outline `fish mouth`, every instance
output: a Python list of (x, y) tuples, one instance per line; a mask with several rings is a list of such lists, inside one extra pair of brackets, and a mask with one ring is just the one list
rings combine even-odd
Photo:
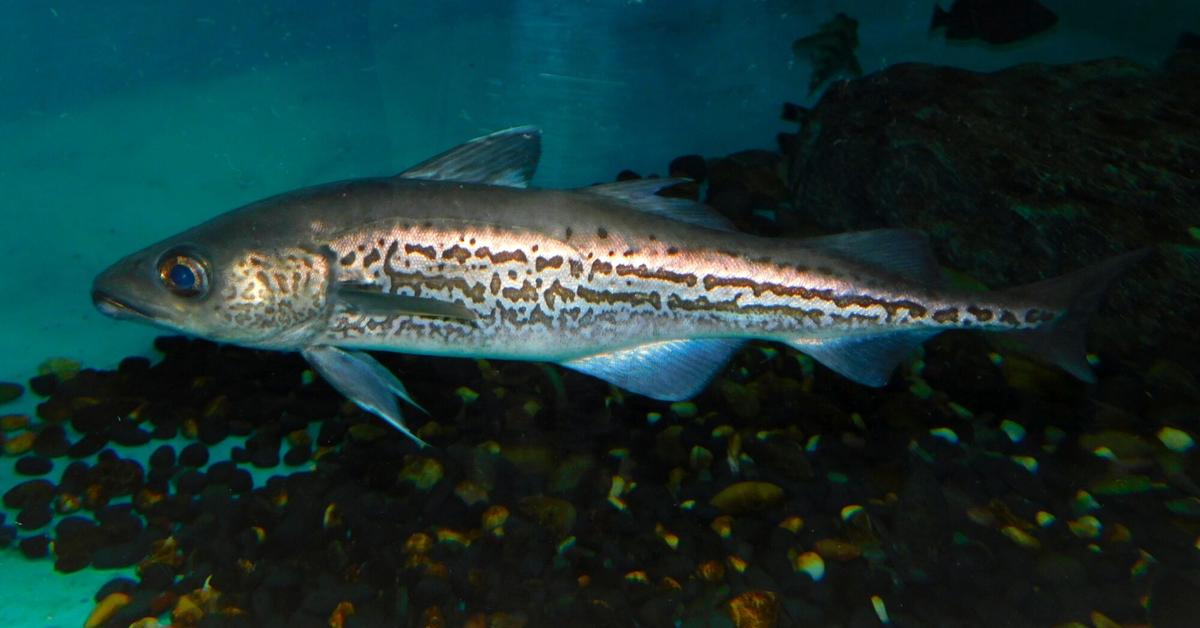
[(129, 319), (154, 321), (155, 317), (150, 312), (123, 301), (108, 293), (100, 290), (92, 290), (92, 296), (93, 304), (100, 312), (108, 316), (119, 319)]

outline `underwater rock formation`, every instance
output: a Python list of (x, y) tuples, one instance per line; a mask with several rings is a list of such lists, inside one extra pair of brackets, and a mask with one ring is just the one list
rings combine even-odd
[(1200, 337), (1194, 322), (1200, 315), (1200, 157), (1200, 55), (1181, 49), (1161, 71), (1116, 58), (1061, 66), (1029, 64), (989, 74), (920, 64), (901, 64), (833, 89), (803, 118), (799, 134), (780, 143), (793, 148), (789, 176), (795, 207), (802, 217), (832, 232), (900, 225), (929, 232), (941, 263), (993, 287), (1012, 285), (1082, 267), (1110, 255), (1146, 245), (1158, 245), (1159, 259), (1141, 264), (1109, 299), (1110, 308), (1122, 316), (1099, 317), (1094, 336), (1098, 345), (1130, 352), (1148, 345), (1195, 346)]

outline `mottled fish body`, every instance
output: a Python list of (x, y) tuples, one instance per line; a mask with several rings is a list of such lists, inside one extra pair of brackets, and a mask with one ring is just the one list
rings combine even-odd
[(1109, 279), (1139, 254), (1131, 254), (1061, 278), (1003, 292), (969, 293), (944, 289), (923, 235), (908, 230), (879, 230), (800, 240), (765, 238), (733, 232), (726, 220), (700, 204), (654, 194), (676, 180), (641, 180), (574, 190), (525, 189), (540, 151), (538, 131), (524, 126), (479, 138), (393, 177), (340, 182), (299, 190), (245, 206), (125, 258), (97, 277), (93, 295), (100, 310), (216, 340), (279, 350), (299, 350), (339, 391), (407, 433), (393, 395), (409, 400), (401, 382), (361, 349), (555, 362), (659, 400), (685, 399), (702, 390), (746, 339), (787, 342), (847, 377), (872, 386), (885, 384), (895, 366), (921, 342), (944, 330), (964, 328), (1024, 333), (1040, 353), (1082, 379), (1092, 377), (1083, 355), (1084, 326)]

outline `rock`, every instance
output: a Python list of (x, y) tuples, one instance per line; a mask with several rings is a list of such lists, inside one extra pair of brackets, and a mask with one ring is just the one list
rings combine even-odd
[(50, 541), (49, 537), (44, 534), (40, 534), (35, 536), (23, 538), (19, 543), (20, 550), (26, 559), (34, 560), (44, 558), (49, 555), (49, 547)]
[(183, 466), (194, 467), (202, 467), (208, 462), (209, 454), (207, 447), (200, 443), (191, 443), (183, 448), (179, 455), (178, 460), (179, 464)]
[(12, 401), (20, 397), (24, 393), (24, 388), (18, 384), (7, 382), (0, 382), (0, 404), (4, 404)]
[(53, 375), (57, 377), (59, 381), (63, 381), (71, 379), (78, 375), (81, 369), (81, 364), (74, 359), (62, 357), (54, 357), (44, 360), (38, 367), (38, 371), (40, 375)]
[(29, 506), (38, 505), (48, 505), (53, 497), (55, 490), (54, 484), (44, 479), (36, 479), (19, 483), (4, 493), (3, 500), (5, 507), (15, 510), (23, 509)]
[(26, 429), (30, 423), (30, 419), (28, 415), (20, 414), (10, 414), (8, 415), (0, 416), (0, 432), (11, 432)]
[(782, 488), (772, 483), (755, 481), (745, 481), (733, 484), (725, 488), (712, 498), (710, 503), (724, 513), (729, 514), (743, 514), (767, 509), (782, 501), (784, 494)]
[(58, 382), (58, 378), (52, 374), (35, 376), (29, 380), (29, 386), (32, 391), (39, 396), (46, 397), (52, 395), (57, 388)]
[(148, 463), (151, 469), (156, 469), (161, 468), (168, 469), (174, 466), (176, 461), (176, 453), (174, 449), (171, 445), (162, 445), (154, 450), (148, 460)]
[(86, 434), (68, 448), (66, 453), (70, 458), (77, 459), (89, 457), (97, 453), (105, 447), (108, 443), (108, 439), (106, 435), (97, 433)]
[(34, 441), (33, 449), (36, 454), (50, 458), (55, 458), (67, 455), (70, 445), (67, 439), (65, 429), (60, 425), (47, 425), (41, 429)]
[(302, 465), (310, 460), (312, 454), (311, 445), (304, 443), (305, 444), (295, 445), (289, 448), (283, 459), (284, 463), (289, 466), (293, 467)]
[(135, 423), (127, 421), (118, 422), (110, 431), (109, 435), (112, 441), (128, 447), (134, 447), (146, 444), (152, 439), (152, 433), (142, 429)]
[(94, 596), (94, 601), (99, 602), (110, 594), (119, 592), (126, 593), (130, 593), (137, 586), (137, 582), (127, 577), (116, 577), (103, 584)]
[(993, 287), (1012, 286), (1063, 273), (1140, 246), (1161, 243), (1161, 261), (1143, 261), (1107, 297), (1112, 309), (1129, 315), (1097, 318), (1095, 345), (1130, 354), (1156, 344), (1185, 361), (1200, 339), (1200, 300), (1177, 299), (1177, 295), (1200, 293), (1200, 253), (1187, 234), (1198, 223), (1200, 160), (1200, 110), (1193, 105), (1200, 100), (1200, 63), (1194, 55), (1166, 71), (1152, 70), (1118, 58), (1058, 66), (1027, 64), (989, 74), (923, 64), (899, 64), (826, 93), (797, 136), (789, 174), (795, 208), (830, 232), (893, 226), (920, 229), (930, 234), (938, 260)]
[(14, 466), (16, 472), (21, 475), (28, 476), (42, 476), (48, 474), (53, 468), (53, 463), (50, 459), (40, 456), (34, 455), (30, 455), (19, 458)]

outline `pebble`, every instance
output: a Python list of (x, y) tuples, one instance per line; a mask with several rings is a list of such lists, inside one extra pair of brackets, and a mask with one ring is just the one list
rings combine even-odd
[(180, 493), (191, 494), (198, 494), (207, 485), (207, 479), (203, 473), (195, 469), (189, 469), (181, 474), (176, 480), (177, 489)]
[(208, 467), (206, 473), (209, 484), (228, 484), (231, 480), (236, 469), (236, 465), (229, 461), (217, 461)]
[(124, 375), (139, 376), (143, 376), (150, 371), (151, 365), (149, 359), (139, 356), (131, 356), (121, 360), (118, 366), (118, 372)]
[(170, 445), (163, 445), (154, 450), (148, 460), (149, 466), (153, 469), (168, 469), (174, 466), (176, 462), (176, 454), (174, 448)]
[(33, 377), (29, 381), (30, 389), (36, 394), (43, 397), (48, 397), (54, 393), (59, 383), (57, 376), (50, 374), (46, 374)]
[(60, 457), (66, 455), (71, 445), (67, 439), (65, 429), (60, 425), (46, 425), (38, 434), (34, 441), (33, 448), (36, 453), (43, 456), (53, 458)]
[(112, 593), (130, 593), (137, 585), (137, 581), (127, 577), (121, 576), (110, 580), (100, 587), (94, 597), (94, 601), (98, 602)]
[(0, 404), (8, 403), (20, 397), (24, 392), (24, 388), (19, 384), (7, 382), (0, 382)]
[(249, 471), (245, 469), (238, 468), (233, 473), (229, 481), (228, 485), (231, 491), (238, 494), (249, 492), (253, 487), (253, 478)]
[(56, 569), (74, 571), (87, 565), (93, 552), (103, 544), (104, 537), (96, 523), (89, 518), (74, 515), (62, 518), (55, 526), (55, 543), (54, 550), (57, 558)]
[(36, 455), (29, 455), (18, 459), (14, 467), (18, 474), (26, 476), (43, 476), (50, 472), (53, 468), (53, 462), (48, 458)]
[(191, 443), (183, 448), (179, 455), (178, 460), (179, 464), (183, 466), (194, 467), (203, 467), (209, 461), (209, 453), (207, 447), (200, 443)]
[(169, 565), (159, 562), (152, 562), (139, 569), (139, 575), (141, 583), (141, 587), (151, 590), (164, 590), (174, 584), (175, 574), (174, 570)]
[(139, 563), (144, 558), (148, 548), (146, 543), (134, 540), (118, 544), (104, 546), (96, 550), (92, 555), (90, 561), (93, 568), (100, 569), (115, 569), (131, 567)]
[(290, 447), (283, 459), (285, 464), (293, 467), (302, 465), (309, 461), (311, 457), (311, 446), (306, 444)]
[(142, 429), (135, 423), (126, 421), (122, 421), (117, 423), (109, 432), (111, 440), (121, 445), (132, 447), (143, 445), (150, 442), (153, 438), (152, 433)]
[(97, 603), (85, 621), (84, 628), (99, 628), (116, 620), (116, 615), (124, 608), (130, 604), (131, 597), (128, 593), (116, 592), (106, 596)]
[(41, 528), (50, 523), (53, 518), (54, 514), (49, 505), (43, 504), (38, 504), (26, 507), (19, 512), (16, 518), (16, 522), (19, 528), (24, 531), (36, 530)]
[(108, 436), (97, 433), (86, 434), (70, 446), (66, 452), (69, 457), (75, 459), (89, 457), (101, 451), (108, 443)]
[(178, 427), (176, 423), (170, 422), (156, 423), (152, 432), (152, 437), (156, 440), (168, 440), (176, 437), (178, 433)]
[(15, 511), (33, 505), (48, 505), (52, 499), (55, 491), (55, 486), (47, 480), (41, 479), (23, 481), (5, 492), (3, 499), (4, 506)]
[(230, 456), (231, 461), (237, 464), (245, 464), (250, 462), (251, 454), (247, 448), (240, 446), (236, 446), (231, 449)]
[(197, 434), (197, 440), (204, 444), (211, 446), (219, 443), (225, 439), (229, 434), (229, 424), (226, 420), (209, 419), (201, 422)]
[(274, 447), (260, 447), (254, 450), (250, 455), (250, 461), (253, 466), (262, 469), (273, 468), (279, 465), (280, 459), (278, 449), (278, 444)]
[(12, 456), (18, 456), (27, 452), (32, 449), (36, 436), (35, 432), (25, 431), (3, 442), (3, 450), (5, 454)]
[(30, 422), (29, 416), (22, 414), (10, 414), (8, 415), (0, 416), (0, 431), (7, 432), (15, 431), (27, 428)]
[(38, 535), (21, 539), (19, 543), (19, 549), (26, 558), (32, 560), (44, 558), (49, 555), (49, 548), (50, 540), (48, 536), (43, 533)]

